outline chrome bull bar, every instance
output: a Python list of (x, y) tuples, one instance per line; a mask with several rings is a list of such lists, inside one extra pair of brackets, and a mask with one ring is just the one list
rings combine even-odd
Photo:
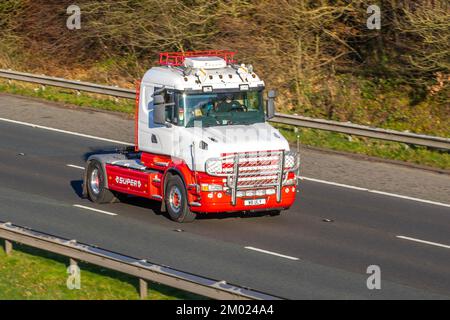
[(217, 158), (211, 158), (206, 161), (205, 170), (208, 175), (225, 177), (226, 188), (231, 191), (231, 201), (232, 205), (236, 205), (238, 191), (252, 189), (266, 189), (271, 187), (275, 187), (276, 201), (281, 203), (282, 188), (288, 178), (288, 173), (296, 171), (299, 166), (299, 162), (298, 153), (291, 151), (278, 150), (276, 151), (265, 151), (238, 153), (230, 154)]

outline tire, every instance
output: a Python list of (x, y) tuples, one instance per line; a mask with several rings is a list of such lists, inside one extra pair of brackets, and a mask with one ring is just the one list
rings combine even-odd
[(188, 203), (187, 193), (183, 182), (180, 176), (176, 175), (171, 175), (173, 176), (169, 176), (165, 194), (165, 202), (167, 211), (169, 215), (172, 220), (181, 223), (185, 223), (194, 221), (196, 217), (196, 214), (190, 210)]
[(111, 203), (117, 200), (115, 196), (110, 190), (108, 190), (105, 186), (106, 175), (101, 164), (98, 161), (94, 160), (89, 163), (87, 171), (86, 183), (88, 196), (92, 202), (101, 204), (106, 203)]

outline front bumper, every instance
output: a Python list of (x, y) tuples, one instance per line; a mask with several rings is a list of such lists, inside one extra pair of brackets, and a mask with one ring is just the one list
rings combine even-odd
[[(247, 211), (254, 212), (259, 211), (282, 210), (289, 209), (295, 201), (297, 191), (296, 185), (286, 186), (282, 187), (281, 197), (281, 201), (277, 202), (276, 195), (255, 196), (247, 197), (237, 197), (235, 205), (231, 203), (232, 198), (229, 192), (201, 192), (199, 200), (190, 204), (190, 208), (192, 212), (207, 213), (232, 212), (238, 212)], [(259, 205), (245, 205), (245, 199), (266, 199), (266, 203)]]

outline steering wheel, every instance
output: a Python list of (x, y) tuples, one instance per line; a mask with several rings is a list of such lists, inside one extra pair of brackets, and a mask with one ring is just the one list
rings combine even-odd
[(247, 112), (248, 110), (247, 106), (240, 104), (237, 105), (239, 106), (233, 106), (231, 109), (231, 111), (242, 112)]

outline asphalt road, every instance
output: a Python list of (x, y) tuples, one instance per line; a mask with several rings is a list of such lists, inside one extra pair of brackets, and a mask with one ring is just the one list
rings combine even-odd
[[(155, 202), (130, 198), (124, 203), (96, 205), (80, 197), (83, 170), (69, 165), (84, 167), (84, 158), (90, 153), (114, 149), (118, 144), (0, 121), (0, 219), (66, 238), (72, 239), (197, 274), (245, 286), (290, 299), (407, 299), (450, 298), (450, 207), (426, 203), (311, 181), (301, 181), (295, 206), (278, 217), (258, 216), (204, 216), (191, 224), (176, 224), (159, 212)], [(366, 272), (368, 265), (378, 265), (381, 269), (381, 290), (369, 290), (365, 284), (368, 276)], [(116, 216), (73, 206), (80, 205), (104, 210)], [(251, 247), (272, 252), (280, 255), (245, 248)], [(431, 242), (426, 243), (409, 240), (398, 236)]]

